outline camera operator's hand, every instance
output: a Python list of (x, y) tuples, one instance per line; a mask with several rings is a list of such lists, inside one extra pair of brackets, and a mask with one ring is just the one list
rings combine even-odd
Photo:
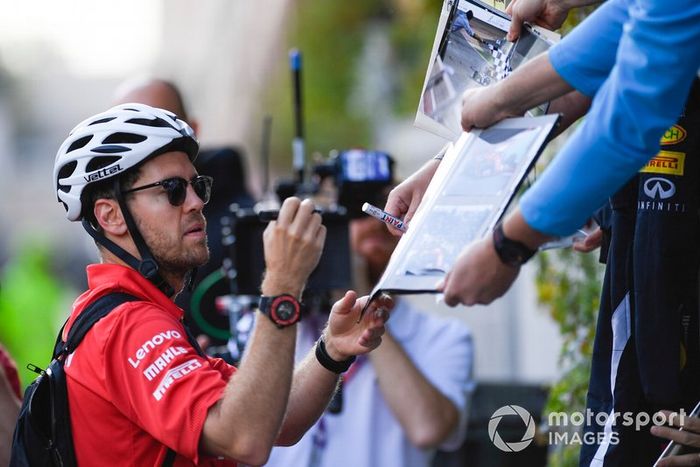
[(501, 103), (499, 98), (500, 88), (496, 85), (491, 86), (466, 90), (462, 97), (461, 125), (464, 131), (470, 131), (474, 128), (486, 128), (506, 118), (522, 115), (513, 105), (509, 107)]
[(348, 291), (343, 298), (336, 302), (332, 308), (327, 326), (323, 333), (327, 351), (334, 360), (343, 361), (352, 356), (367, 353), (379, 346), (385, 330), (384, 326), (389, 316), (389, 312), (393, 307), (393, 300), (388, 296), (382, 296), (373, 301), (365, 312), (360, 323), (358, 323), (359, 316), (369, 297), (365, 296), (357, 300), (357, 294), (353, 291)]
[(315, 207), (310, 200), (301, 201), (295, 197), (290, 197), (285, 200), (279, 212), (277, 220), (270, 223), (265, 230), (263, 236), (266, 271), (262, 286), (262, 291), (264, 295), (272, 296), (286, 293), (299, 297), (309, 276), (318, 263), (326, 237), (326, 229), (321, 223), (321, 216), (313, 212)]
[[(384, 210), (390, 214), (404, 221), (407, 226), (415, 213), (429, 184), (439, 165), (440, 161), (436, 159), (431, 159), (412, 175), (390, 191)], [(399, 236), (403, 234), (403, 232), (387, 224), (389, 231), (393, 234)]]

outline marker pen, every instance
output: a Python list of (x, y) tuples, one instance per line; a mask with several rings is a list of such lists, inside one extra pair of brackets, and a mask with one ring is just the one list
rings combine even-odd
[(407, 227), (403, 221), (395, 217), (379, 208), (368, 203), (364, 203), (362, 207), (362, 211), (367, 214), (372, 216), (381, 221), (403, 232), (407, 232)]

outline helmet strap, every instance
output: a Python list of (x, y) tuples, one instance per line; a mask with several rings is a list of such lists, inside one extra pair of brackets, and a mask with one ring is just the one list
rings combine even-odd
[(193, 268), (188, 272), (188, 276), (187, 278), (185, 287), (187, 291), (191, 293), (193, 290), (195, 285), (195, 281), (198, 270), (198, 268)]
[(151, 282), (168, 297), (172, 297), (176, 293), (168, 282), (163, 279), (159, 272), (159, 266), (137, 227), (132, 215), (129, 210), (121, 190), (121, 184), (118, 176), (114, 181), (114, 190), (116, 198), (119, 204), (129, 232), (140, 255), (141, 259), (140, 261), (112, 242), (108, 240), (108, 242), (117, 247), (122, 253), (131, 258), (131, 262), (127, 261), (123, 256), (116, 251), (111, 250), (106, 244), (105, 246)]

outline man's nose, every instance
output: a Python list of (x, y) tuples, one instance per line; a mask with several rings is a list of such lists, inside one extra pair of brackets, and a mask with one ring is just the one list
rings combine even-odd
[(205, 204), (203, 199), (197, 194), (191, 183), (187, 185), (186, 197), (184, 205), (187, 210), (194, 210), (201, 211)]

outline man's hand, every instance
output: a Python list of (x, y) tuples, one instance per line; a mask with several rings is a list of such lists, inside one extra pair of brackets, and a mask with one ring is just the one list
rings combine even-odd
[(470, 131), (474, 128), (486, 128), (508, 117), (521, 116), (523, 112), (519, 112), (513, 108), (508, 108), (500, 103), (500, 88), (497, 84), (486, 87), (467, 89), (462, 96), (461, 124), (464, 131)]
[[(665, 411), (661, 411), (672, 428), (663, 426), (651, 426), (651, 433), (655, 436), (671, 440), (686, 446), (700, 450), (700, 419), (696, 417), (684, 416), (682, 422), (679, 414), (664, 410)], [(691, 466), (700, 465), (700, 453), (695, 453), (673, 455), (659, 461), (658, 466)], [(676, 429), (682, 427), (683, 431)]]
[(461, 303), (468, 306), (476, 304), (488, 304), (505, 293), (516, 278), (520, 269), (503, 263), (498, 256), (494, 247), (492, 238), (489, 236), (469, 246), (460, 256), (442, 283), (437, 286), (438, 290), (443, 291), (446, 305), (453, 307)]
[[(440, 161), (432, 159), (412, 175), (390, 191), (384, 210), (390, 214), (402, 220), (408, 225), (416, 211), (429, 184), (439, 165)], [(387, 224), (389, 231), (396, 236), (401, 236), (403, 232)]]
[(586, 253), (590, 252), (600, 247), (602, 241), (603, 235), (603, 231), (599, 227), (585, 238), (579, 240), (575, 240), (572, 246), (574, 250), (579, 252)]
[(341, 361), (356, 355), (367, 353), (379, 346), (381, 338), (385, 331), (384, 325), (389, 317), (389, 312), (393, 307), (393, 300), (387, 296), (382, 296), (374, 300), (365, 312), (360, 323), (357, 322), (361, 312), (369, 297), (367, 296), (357, 299), (357, 294), (353, 291), (348, 291), (343, 298), (336, 302), (332, 308), (327, 326), (323, 333), (327, 351), (334, 360)]
[(515, 41), (519, 36), (521, 32), (523, 22), (526, 21), (543, 27), (550, 30), (558, 29), (563, 24), (567, 17), (570, 6), (563, 0), (513, 0), (505, 10), (512, 18), (510, 29), (507, 36), (508, 41)]
[(266, 271), (265, 278), (261, 287), (264, 295), (277, 295), (285, 293), (299, 297), (309, 276), (318, 263), (326, 237), (326, 229), (321, 223), (321, 216), (313, 212), (314, 206), (310, 200), (301, 201), (297, 198), (291, 197), (285, 200), (279, 212), (277, 220), (270, 223), (265, 230), (263, 236)]

